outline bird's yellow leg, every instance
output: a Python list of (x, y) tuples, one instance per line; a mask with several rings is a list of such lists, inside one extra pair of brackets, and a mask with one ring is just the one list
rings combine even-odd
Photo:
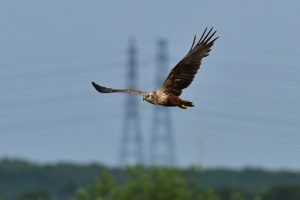
[(183, 104), (182, 103), (179, 107), (183, 109), (187, 109), (187, 106)]

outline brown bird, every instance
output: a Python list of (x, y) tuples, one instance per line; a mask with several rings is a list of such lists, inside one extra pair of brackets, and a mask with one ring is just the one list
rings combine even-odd
[(195, 35), (191, 48), (185, 57), (173, 68), (164, 82), (160, 88), (156, 91), (146, 92), (133, 89), (117, 89), (107, 88), (99, 85), (93, 82), (92, 83), (95, 89), (101, 93), (128, 93), (142, 95), (144, 100), (156, 105), (169, 106), (177, 106), (183, 109), (194, 106), (192, 102), (186, 100), (182, 100), (179, 96), (181, 95), (183, 89), (187, 88), (192, 82), (198, 70), (199, 70), (202, 58), (208, 56), (214, 43), (218, 37), (213, 38), (216, 32), (217, 31), (212, 32), (213, 28), (211, 28), (207, 33), (207, 28), (206, 28), (198, 42), (195, 45), (196, 37)]

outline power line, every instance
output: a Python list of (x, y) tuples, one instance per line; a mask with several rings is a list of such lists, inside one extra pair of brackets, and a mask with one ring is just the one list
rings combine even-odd
[[(120, 157), (120, 161), (122, 166), (133, 164), (144, 165), (143, 156), (143, 142), (142, 133), (140, 125), (140, 120), (138, 106), (138, 100), (136, 95), (127, 95), (125, 104), (124, 127), (122, 130), (121, 148)], [(128, 88), (137, 88), (137, 50), (135, 44), (131, 39), (129, 49), (129, 57), (127, 79), (127, 84)]]
[[(151, 129), (150, 154), (150, 165), (166, 165), (171, 166), (175, 165), (174, 139), (173, 137), (174, 131), (172, 125), (170, 110), (166, 108), (158, 107), (160, 106), (155, 106), (154, 108), (152, 128)], [(158, 43), (157, 67), (155, 85), (157, 88), (160, 87), (168, 72), (167, 63), (168, 65), (167, 50), (167, 42), (164, 40), (159, 40)]]

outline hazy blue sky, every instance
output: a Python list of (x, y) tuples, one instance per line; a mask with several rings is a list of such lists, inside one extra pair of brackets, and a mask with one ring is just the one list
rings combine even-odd
[[(300, 52), (300, 1), (283, 1), (263, 0), (242, 1), (238, 0), (218, 1), (210, 0), (198, 1), (142, 1), (138, 0), (120, 1), (77, 1), (73, 0), (57, 1), (15, 1), (0, 2), (0, 157), (12, 156), (26, 158), (37, 161), (67, 161), (86, 162), (95, 161), (110, 165), (117, 165), (124, 106), (125, 95), (101, 95), (95, 92), (89, 82), (93, 80), (105, 85), (119, 88), (125, 86), (126, 54), (129, 38), (135, 38), (139, 49), (139, 89), (153, 90), (156, 44), (157, 38), (167, 38), (169, 43), (170, 68), (176, 64), (185, 54), (190, 46), (195, 33), (200, 35), (206, 26), (215, 26), (220, 36), (216, 43), (210, 56), (205, 59), (200, 72), (193, 83), (183, 94), (184, 99), (192, 100), (197, 107), (188, 110), (172, 109), (178, 159), (178, 165), (183, 166), (193, 165), (239, 167), (251, 165), (272, 168), (285, 168), (300, 169), (300, 105), (300, 64), (299, 60)], [(149, 141), (153, 106), (141, 100), (140, 107), (144, 139)]]

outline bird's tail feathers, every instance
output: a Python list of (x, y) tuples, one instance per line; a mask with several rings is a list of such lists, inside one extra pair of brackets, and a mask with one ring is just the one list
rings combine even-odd
[(185, 109), (188, 107), (194, 107), (193, 103), (189, 101), (183, 100), (182, 100), (180, 105), (179, 106), (180, 108)]
[(189, 101), (183, 100), (182, 103), (183, 104), (189, 107), (194, 107), (193, 103)]

